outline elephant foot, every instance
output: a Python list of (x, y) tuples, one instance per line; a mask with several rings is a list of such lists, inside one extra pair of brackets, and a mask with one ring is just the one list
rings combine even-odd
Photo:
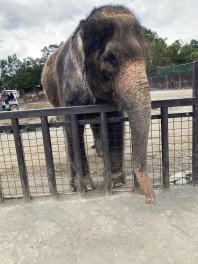
[(118, 173), (113, 173), (112, 176), (112, 183), (114, 188), (116, 188), (120, 187), (124, 184), (126, 183), (126, 178), (124, 173), (122, 172), (116, 172)]
[[(93, 181), (90, 176), (85, 176), (87, 177), (83, 177), (82, 181), (82, 185), (85, 190), (86, 191), (90, 191), (94, 189), (95, 189), (95, 187)], [(71, 187), (72, 187), (74, 192), (76, 192), (78, 190), (82, 190), (81, 184), (80, 184), (79, 180), (75, 177), (76, 178), (72, 178)]]
[(83, 186), (85, 190), (86, 191), (90, 191), (96, 188), (95, 187), (95, 186), (93, 181), (89, 175), (88, 177), (84, 177), (83, 180)]

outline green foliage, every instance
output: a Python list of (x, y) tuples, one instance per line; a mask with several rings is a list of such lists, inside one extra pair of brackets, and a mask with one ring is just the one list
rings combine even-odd
[(143, 32), (148, 42), (148, 43), (156, 40), (159, 38), (157, 33), (151, 30), (144, 27), (143, 28)]
[(49, 55), (61, 45), (62, 45), (63, 42), (62, 41), (59, 45), (55, 44), (51, 44), (47, 47), (46, 45), (41, 51), (43, 60), (45, 61)]
[(42, 60), (37, 58), (38, 59), (34, 59), (30, 57), (29, 57), (25, 59), (24, 59), (20, 68), (20, 69), (17, 70), (15, 76), (15, 86), (17, 89), (24, 88), (32, 87), (33, 86), (40, 83), (41, 74), (43, 65)]
[(43, 66), (48, 56), (57, 48), (62, 44), (53, 44), (43, 48), (42, 51), (42, 56), (43, 57), (34, 59), (30, 57), (28, 57), (22, 60), (22, 61), (18, 59), (16, 54), (14, 54), (10, 56), (9, 55), (7, 59), (0, 60), (1, 75), (0, 84), (0, 88), (1, 86), (8, 87), (18, 89), (18, 90), (32, 87), (38, 84), (40, 84), (41, 75)]
[(198, 41), (193, 39), (189, 44), (184, 44), (181, 40), (177, 40), (175, 41), (170, 45), (166, 44), (167, 39), (163, 39), (158, 36), (156, 32), (154, 32), (149, 29), (143, 28), (144, 33), (147, 41), (148, 43), (148, 48), (147, 67), (150, 69), (158, 67), (162, 67), (167, 66), (173, 64), (179, 64), (188, 63), (193, 61), (198, 60)]
[(159, 37), (157, 33), (150, 30), (151, 29), (143, 28), (144, 33), (148, 44), (148, 49), (147, 62), (148, 68), (152, 68), (156, 67), (156, 65), (164, 66), (168, 64), (169, 62), (167, 54), (167, 48), (166, 39), (163, 39)]
[(148, 42), (148, 64), (150, 68), (153, 67), (155, 67), (157, 65), (164, 66), (168, 64), (169, 64), (169, 58), (167, 52), (167, 45), (164, 39), (160, 38), (157, 39), (150, 42)]

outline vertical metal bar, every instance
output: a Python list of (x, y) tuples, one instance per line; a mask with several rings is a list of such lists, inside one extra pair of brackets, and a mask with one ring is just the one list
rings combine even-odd
[(23, 149), (21, 137), (20, 132), (19, 124), (18, 119), (11, 119), (13, 132), (14, 136), (16, 150), (18, 165), (19, 169), (20, 177), (22, 188), (23, 196), (25, 200), (29, 200), (30, 198), (30, 194), (29, 189), (28, 180), (25, 163)]
[(0, 181), (0, 203), (3, 202), (3, 196), (1, 183)]
[[(198, 183), (198, 104), (196, 103), (197, 104), (193, 105), (193, 136), (192, 143), (193, 141), (192, 152), (192, 180), (194, 185), (197, 185)], [(196, 102), (197, 102), (198, 98), (198, 61), (197, 61), (193, 63), (193, 97), (197, 99)]]
[(107, 121), (107, 114), (104, 112), (102, 112), (101, 115), (101, 127), (103, 148), (104, 166), (104, 174), (106, 193), (110, 194), (112, 191), (112, 187), (111, 170), (110, 154), (109, 147), (109, 139)]
[(73, 150), (74, 156), (75, 170), (78, 183), (78, 190), (79, 194), (83, 194), (84, 193), (83, 180), (83, 172), (82, 161), (80, 143), (80, 136), (78, 124), (77, 117), (76, 115), (71, 115), (71, 120), (72, 138)]
[(50, 134), (48, 121), (46, 116), (42, 117), (41, 118), (41, 123), (43, 139), (44, 149), (45, 153), (46, 165), (48, 181), (50, 194), (51, 196), (55, 196), (57, 195), (57, 191), (55, 175), (54, 165), (52, 151), (51, 139)]
[(166, 107), (162, 107), (161, 110), (161, 131), (162, 149), (162, 160), (163, 178), (163, 186), (165, 187), (169, 187), (169, 149), (168, 132), (168, 108)]

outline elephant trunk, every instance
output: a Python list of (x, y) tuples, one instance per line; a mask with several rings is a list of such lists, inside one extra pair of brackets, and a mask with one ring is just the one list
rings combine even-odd
[(129, 62), (122, 66), (122, 68), (119, 76), (116, 82), (115, 94), (117, 103), (119, 104), (121, 108), (127, 112), (129, 120), (132, 136), (132, 149), (133, 167), (136, 178), (138, 182), (146, 197), (146, 203), (155, 203), (155, 198), (152, 184), (148, 176), (147, 169), (147, 146), (148, 136), (150, 124), (151, 104), (150, 97), (150, 91), (148, 81), (146, 75), (146, 71), (145, 62), (141, 60)]

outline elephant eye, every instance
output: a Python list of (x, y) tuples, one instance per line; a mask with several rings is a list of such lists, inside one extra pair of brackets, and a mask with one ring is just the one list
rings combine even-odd
[(117, 67), (118, 65), (117, 59), (116, 58), (114, 54), (111, 53), (107, 55), (104, 57), (104, 62), (106, 62), (110, 64), (114, 67)]

